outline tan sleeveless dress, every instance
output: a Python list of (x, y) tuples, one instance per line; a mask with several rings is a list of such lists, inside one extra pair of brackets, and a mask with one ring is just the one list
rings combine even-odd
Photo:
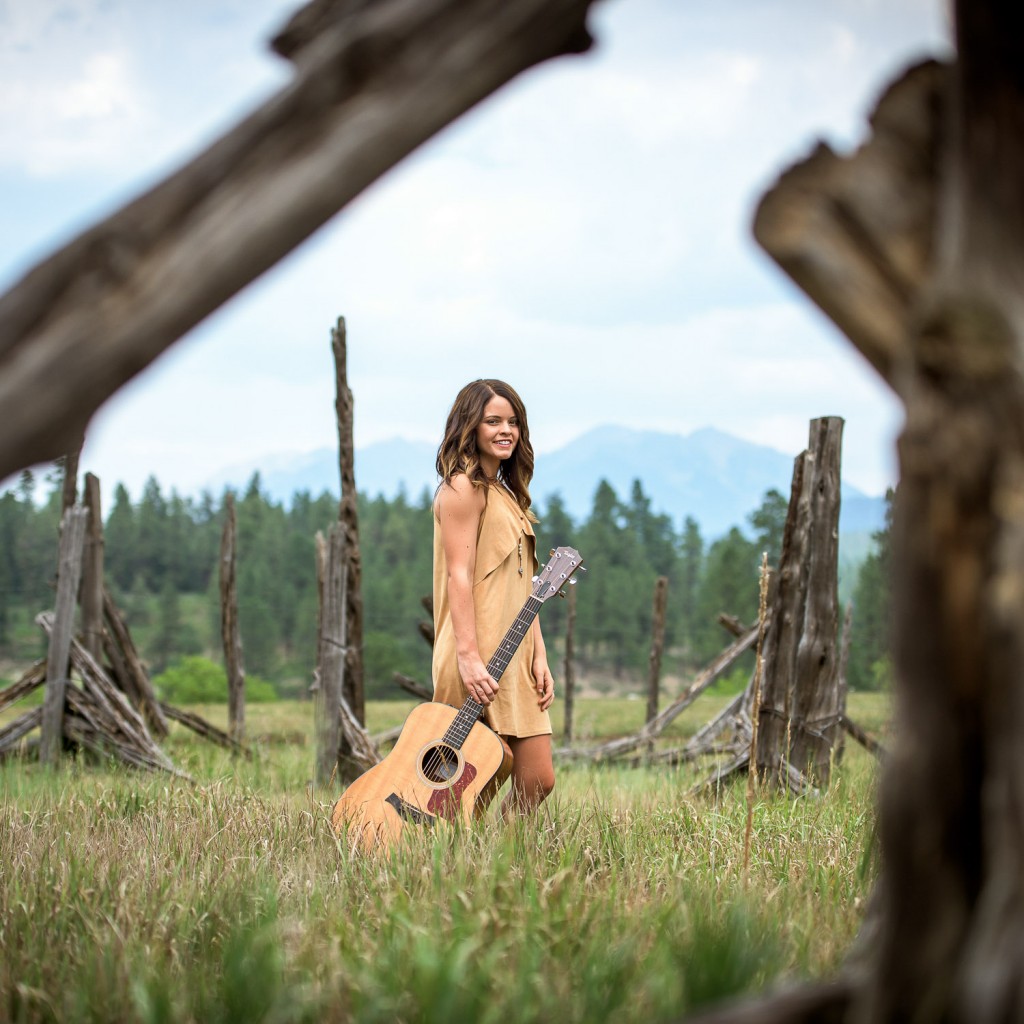
[[(504, 486), (494, 485), (489, 490), (479, 530), (473, 586), (478, 646), (482, 658), (487, 664), (532, 591), (532, 578), (538, 568), (535, 555), (536, 539), (530, 521)], [(533, 634), (530, 630), (500, 678), (497, 698), (484, 710), (486, 723), (499, 734), (518, 738), (552, 733), (549, 712), (540, 710), (531, 669), (534, 650)], [(435, 700), (460, 708), (469, 695), (458, 673), (455, 635), (450, 616), (447, 589), (447, 567), (435, 503), (434, 522), (433, 590), (435, 635), (432, 664)]]

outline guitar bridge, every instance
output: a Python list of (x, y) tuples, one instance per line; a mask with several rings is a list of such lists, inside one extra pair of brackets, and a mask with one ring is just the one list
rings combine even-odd
[(384, 801), (392, 806), (401, 818), (414, 824), (419, 825), (433, 826), (436, 818), (404, 800), (395, 793), (391, 793)]

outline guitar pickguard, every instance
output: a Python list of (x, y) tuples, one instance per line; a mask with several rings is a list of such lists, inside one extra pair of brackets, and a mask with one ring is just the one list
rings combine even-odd
[(443, 788), (434, 790), (428, 802), (428, 810), (445, 819), (453, 820), (459, 815), (461, 804), (461, 796), (465, 789), (477, 777), (477, 768), (466, 760), (462, 773)]

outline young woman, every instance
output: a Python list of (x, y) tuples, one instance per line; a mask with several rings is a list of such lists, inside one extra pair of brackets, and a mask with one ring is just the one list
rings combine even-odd
[(503, 816), (535, 809), (554, 788), (549, 710), (555, 694), (539, 620), (535, 621), (498, 682), (490, 676), (485, 666), (531, 593), (536, 566), (533, 515), (528, 487), (533, 474), (534, 459), (523, 402), (509, 384), (496, 380), (477, 380), (463, 387), (451, 408), (436, 464), (441, 481), (434, 500), (434, 569), (433, 590), (435, 637), (433, 659), (434, 700), (461, 707), (467, 695), (485, 707), (485, 721), (508, 742), (514, 758), (510, 792), (502, 806)]

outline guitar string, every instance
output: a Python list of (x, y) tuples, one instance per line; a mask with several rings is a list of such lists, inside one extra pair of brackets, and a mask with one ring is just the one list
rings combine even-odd
[[(500, 679), (537, 615), (543, 602), (535, 595), (531, 594), (503, 638), (487, 666), (488, 672), (496, 682)], [(468, 697), (440, 742), (459, 750), (484, 712), (484, 706)], [(444, 765), (447, 759), (439, 743), (434, 749), (424, 766), (424, 771), (429, 779)]]
[[(574, 551), (566, 571), (559, 573), (551, 571), (561, 558), (568, 557), (568, 553), (559, 548), (537, 579), (538, 583), (547, 585), (547, 590), (541, 585), (529, 596), (487, 665), (488, 673), (497, 681), (507, 667), (544, 602), (537, 594), (545, 593), (545, 599), (549, 598), (561, 588), (579, 564), (579, 554)], [(468, 697), (440, 743), (454, 746), (457, 752), (469, 735), (472, 728), (484, 715), (484, 706)], [(429, 779), (445, 764), (447, 759), (440, 745), (436, 745), (423, 766), (424, 772)]]

